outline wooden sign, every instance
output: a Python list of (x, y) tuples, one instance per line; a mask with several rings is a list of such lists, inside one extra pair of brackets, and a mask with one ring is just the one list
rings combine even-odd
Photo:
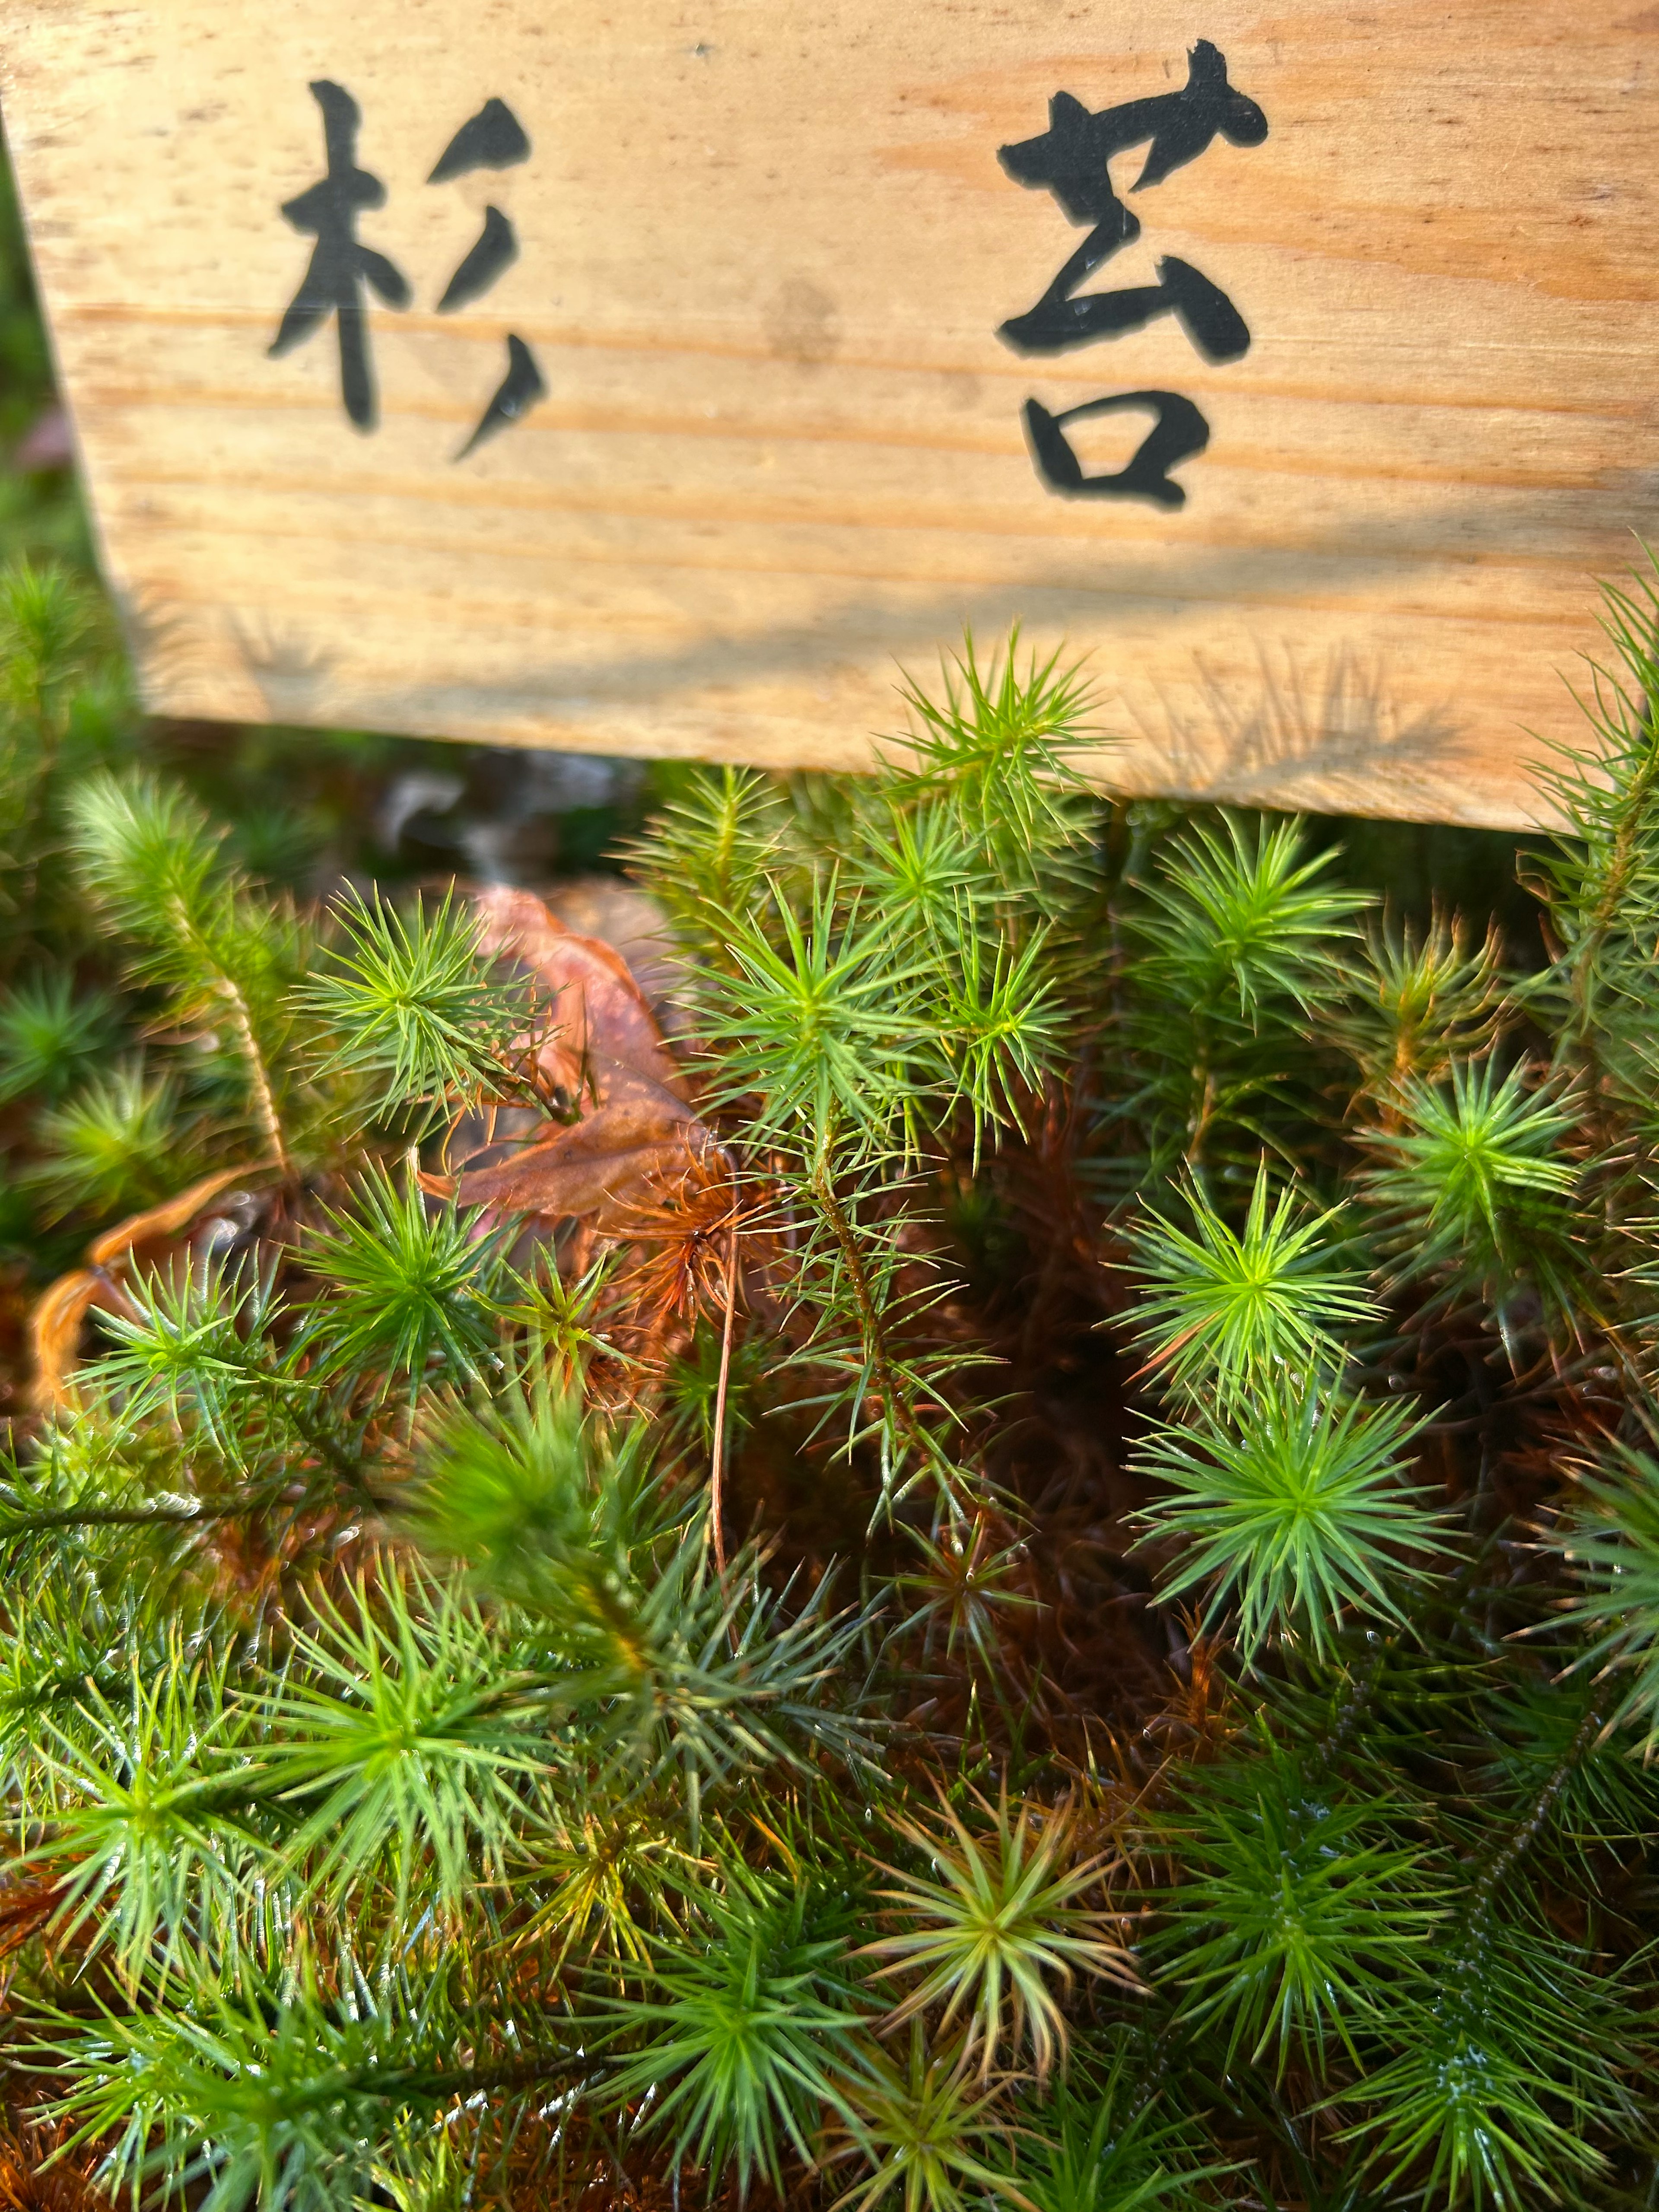
[(1565, 686), (1596, 641), (1595, 578), (1623, 571), (1659, 523), (1659, 6), (1566, 7), (1559, 0), (0, 0), (0, 98), (106, 557), (155, 707), (177, 715), (330, 724), (586, 750), (857, 766), (901, 720), (892, 685), (971, 629), (1091, 656), (1108, 779), (1125, 788), (1500, 823), (1531, 817), (1538, 740), (1581, 731)]

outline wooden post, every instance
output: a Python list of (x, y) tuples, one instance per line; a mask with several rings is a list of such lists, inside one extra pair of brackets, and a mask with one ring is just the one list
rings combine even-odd
[(1659, 8), (1566, 9), (1557, 0), (823, 0), (805, 11), (765, 0), (0, 0), (0, 97), (106, 565), (154, 706), (175, 715), (333, 724), (587, 750), (854, 765), (902, 720), (891, 688), (900, 666), (924, 678), (962, 629), (1091, 656), (1106, 777), (1124, 788), (1497, 823), (1530, 818), (1539, 742), (1581, 731), (1566, 686), (1595, 643), (1594, 578), (1627, 568), (1659, 520)]

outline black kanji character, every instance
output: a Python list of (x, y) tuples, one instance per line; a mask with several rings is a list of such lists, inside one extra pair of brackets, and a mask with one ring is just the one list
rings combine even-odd
[(356, 164), (356, 137), (362, 118), (357, 104), (341, 86), (319, 79), (308, 87), (323, 113), (327, 163), (326, 178), (283, 205), (282, 214), (297, 231), (314, 236), (317, 242), (301, 285), (286, 312), (268, 353), (279, 357), (302, 342), (331, 313), (337, 318), (343, 400), (347, 416), (361, 430), (373, 429), (378, 413), (367, 344), (366, 314), (362, 288), (366, 282), (387, 305), (402, 309), (413, 296), (408, 283), (392, 262), (356, 239), (356, 224), (362, 211), (386, 204), (385, 185)]
[[(1187, 497), (1183, 487), (1171, 480), (1167, 471), (1183, 460), (1202, 452), (1209, 443), (1210, 426), (1198, 408), (1182, 395), (1160, 391), (1139, 391), (1108, 397), (1053, 414), (1033, 398), (1024, 404), (1026, 430), (1038, 469), (1051, 488), (1066, 495), (1144, 499), (1170, 508), (1182, 507)], [(1125, 467), (1115, 473), (1086, 477), (1065, 434), (1064, 425), (1082, 418), (1138, 407), (1152, 409), (1158, 419)]]
[[(502, 100), (494, 96), (455, 133), (428, 179), (437, 184), (479, 168), (501, 169), (529, 158), (532, 143), (515, 116)], [(493, 204), (486, 209), (482, 233), (456, 269), (438, 303), (440, 313), (454, 312), (483, 295), (519, 257), (519, 241), (509, 218)], [(526, 413), (545, 394), (546, 386), (529, 346), (516, 334), (507, 335), (508, 370), (470, 436), (453, 458), (463, 460), (486, 441)]]

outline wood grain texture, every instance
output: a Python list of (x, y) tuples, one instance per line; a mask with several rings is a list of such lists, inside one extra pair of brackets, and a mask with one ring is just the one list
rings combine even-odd
[[(1099, 690), (1103, 773), (1121, 787), (1475, 822), (1532, 818), (1539, 742), (1581, 729), (1567, 687), (1595, 644), (1594, 578), (1619, 573), (1659, 526), (1659, 7), (1566, 8), (1558, 0), (1252, 4), (1252, 0), (818, 0), (810, 11), (763, 0), (0, 0), (0, 98), (107, 565), (155, 706), (184, 716), (337, 724), (585, 750), (856, 765), (901, 719), (892, 685), (971, 628), (1088, 653)], [(1211, 366), (1170, 319), (1055, 358), (1021, 359), (995, 333), (1036, 298), (1082, 237), (1049, 194), (1012, 181), (996, 150), (1041, 131), (1059, 89), (1095, 110), (1179, 88), (1195, 39), (1213, 40), (1271, 126), (1259, 147), (1224, 142), (1132, 200), (1146, 228), (1091, 286), (1149, 283), (1160, 255), (1180, 255), (1225, 289), (1255, 334), (1243, 359)], [(308, 81), (345, 85), (363, 111), (358, 158), (388, 189), (361, 233), (410, 276), (414, 304), (370, 314), (382, 418), (368, 436), (345, 420), (333, 332), (267, 357), (310, 249), (278, 210), (323, 174), (323, 129)], [(1209, 419), (1210, 448), (1182, 467), (1185, 508), (1055, 496), (1033, 470), (1021, 413), (1148, 386), (1182, 392)], [(433, 186), (424, 180), (456, 127), (493, 94), (507, 100), (533, 142), (527, 162)], [(461, 462), (453, 459), (501, 374), (509, 331), (532, 346), (549, 389), (533, 412)], [(520, 257), (485, 296), (450, 315), (435, 304), (491, 204), (515, 226)], [(1146, 425), (1126, 416), (1089, 434), (1089, 465), (1118, 466)], [(1126, 199), (1139, 156), (1113, 166)]]

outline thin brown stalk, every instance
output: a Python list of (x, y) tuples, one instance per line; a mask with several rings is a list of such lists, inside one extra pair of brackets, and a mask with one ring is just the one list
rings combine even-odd
[(723, 1504), (725, 1437), (727, 1399), (737, 1292), (737, 1269), (739, 1213), (735, 1191), (727, 1240), (723, 1329), (711, 1443), (710, 1515), (714, 1547), (718, 1570), (723, 1577), (727, 1565), (723, 1526)]
[(295, 1166), (288, 1147), (264, 1058), (255, 1034), (252, 1016), (243, 993), (226, 969), (208, 934), (196, 923), (180, 900), (172, 902), (179, 933), (194, 945), (213, 976), (212, 991), (228, 1008), (252, 1082), (256, 1116), (284, 1181), (293, 1181)]
[(812, 1186), (845, 1264), (859, 1314), (862, 1337), (871, 1371), (884, 1407), (905, 1437), (926, 1461), (933, 1457), (931, 1443), (915, 1419), (915, 1413), (888, 1361), (879, 1313), (856, 1240), (835, 1191), (827, 1165), (821, 1164), (814, 1173)]
[(287, 1145), (262, 1053), (254, 1036), (251, 1018), (240, 991), (228, 977), (221, 976), (218, 987), (230, 1006), (242, 1052), (251, 1076), (257, 1118), (285, 1182), (293, 1180), (294, 1164)]

